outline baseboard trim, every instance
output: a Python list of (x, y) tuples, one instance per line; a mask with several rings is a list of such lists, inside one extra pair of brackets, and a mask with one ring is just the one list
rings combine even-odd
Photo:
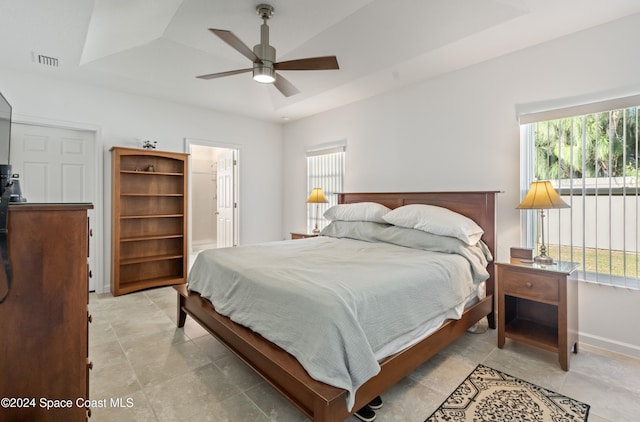
[(612, 352), (628, 356), (634, 358), (640, 359), (640, 347), (630, 344), (598, 336), (586, 334), (581, 332), (580, 335), (580, 343), (584, 345), (610, 352)]

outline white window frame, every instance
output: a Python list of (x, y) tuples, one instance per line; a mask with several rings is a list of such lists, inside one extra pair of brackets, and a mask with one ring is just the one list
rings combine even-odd
[(326, 210), (332, 206), (337, 204), (337, 193), (343, 192), (344, 186), (345, 167), (346, 157), (346, 141), (340, 141), (332, 143), (319, 145), (309, 148), (306, 152), (307, 174), (307, 195), (310, 195), (312, 189), (317, 187), (322, 188), (325, 196), (328, 202), (319, 204), (307, 204), (307, 230), (310, 234), (317, 221), (320, 231), (329, 223), (322, 216)]
[[(636, 108), (636, 119), (640, 110), (640, 94), (615, 99), (520, 115), (521, 162), (520, 191), (522, 199), (534, 178), (534, 152), (533, 123), (570, 118), (581, 118), (581, 116), (599, 113), (609, 113), (616, 110)], [(640, 276), (637, 268), (635, 274), (627, 274), (625, 268), (623, 277), (610, 272), (598, 272), (586, 271), (582, 266), (578, 273), (578, 278), (590, 282), (633, 289), (640, 289)], [(586, 198), (593, 197), (593, 189), (586, 189), (585, 179), (571, 178), (568, 186), (560, 183), (560, 179), (551, 181), (559, 192), (572, 207), (582, 204), (580, 221), (585, 221)], [(635, 199), (635, 209), (627, 210), (627, 200), (622, 199), (623, 217), (630, 213), (633, 220), (633, 212), (637, 222), (640, 208), (638, 204), (640, 194), (638, 186), (629, 188), (625, 181), (624, 188), (613, 190), (611, 181), (615, 177), (610, 175), (605, 186), (596, 186), (597, 193), (605, 192), (605, 195), (598, 195), (603, 201), (606, 196), (610, 198), (618, 197)], [(537, 214), (532, 211), (522, 212), (521, 225), (522, 244), (532, 249), (536, 244), (536, 235), (538, 227)], [(640, 228), (640, 222), (634, 227), (627, 228), (624, 222), (624, 237), (629, 229), (635, 237), (635, 253), (637, 261), (639, 245), (638, 232)], [(572, 213), (569, 219), (570, 228), (569, 243), (573, 247), (574, 226)], [(550, 210), (549, 217), (560, 219), (561, 210)], [(581, 262), (585, 260), (585, 255), (574, 257), (572, 252), (571, 260)], [(611, 239), (612, 218), (607, 221), (609, 239)], [(638, 135), (636, 132), (635, 149), (635, 156), (638, 157)], [(558, 229), (558, 243), (564, 244), (561, 238), (561, 229)], [(549, 223), (545, 228), (545, 237), (548, 238)], [(602, 248), (596, 243), (598, 249), (612, 250), (611, 246)], [(612, 199), (608, 199), (609, 213), (610, 215)], [(623, 253), (627, 253), (626, 242), (623, 238), (624, 249)], [(636, 172), (639, 167), (636, 161)]]

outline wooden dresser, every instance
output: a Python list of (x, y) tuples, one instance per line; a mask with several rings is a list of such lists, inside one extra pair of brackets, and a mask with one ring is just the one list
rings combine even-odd
[[(88, 325), (90, 318), (88, 311), (88, 221), (87, 210), (93, 207), (89, 204), (20, 204), (10, 206), (8, 230), (9, 259), (12, 267), (13, 281), (7, 300), (0, 305), (0, 411), (0, 421), (86, 421), (89, 411), (85, 406), (88, 395), (90, 361), (88, 359)], [(7, 284), (4, 268), (0, 263), (0, 297), (4, 296)]]

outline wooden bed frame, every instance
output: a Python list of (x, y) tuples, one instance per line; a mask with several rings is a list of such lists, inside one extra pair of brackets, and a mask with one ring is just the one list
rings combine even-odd
[[(317, 422), (343, 421), (351, 415), (346, 406), (346, 391), (312, 379), (294, 357), (251, 330), (233, 322), (229, 318), (217, 313), (209, 301), (188, 290), (185, 284), (173, 287), (178, 291), (178, 326), (183, 328), (187, 314), (220, 341), (310, 419)], [(420, 342), (380, 362), (381, 371), (357, 390), (354, 411), (360, 408), (395, 384), (462, 334), (484, 316), (488, 316), (489, 326), (495, 329), (494, 310), (494, 265), (490, 262), (488, 269), (490, 276), (486, 283), (486, 297), (473, 306), (467, 309), (459, 320), (448, 320), (434, 333)], [(410, 204), (429, 204), (448, 208), (472, 219), (484, 229), (483, 239), (494, 256), (496, 249), (495, 226), (495, 191), (472, 192), (344, 193), (338, 194), (339, 203), (378, 202), (392, 208)]]

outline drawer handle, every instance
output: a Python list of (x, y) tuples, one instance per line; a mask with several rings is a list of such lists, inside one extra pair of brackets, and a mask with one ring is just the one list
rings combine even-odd
[(534, 285), (530, 282), (526, 282), (525, 285), (527, 288), (532, 288), (533, 286)]
[(92, 370), (93, 368), (93, 363), (92, 361), (88, 361), (87, 366), (90, 369), (88, 370)]
[(88, 316), (88, 322), (91, 323), (92, 323), (92, 316), (90, 313)]

